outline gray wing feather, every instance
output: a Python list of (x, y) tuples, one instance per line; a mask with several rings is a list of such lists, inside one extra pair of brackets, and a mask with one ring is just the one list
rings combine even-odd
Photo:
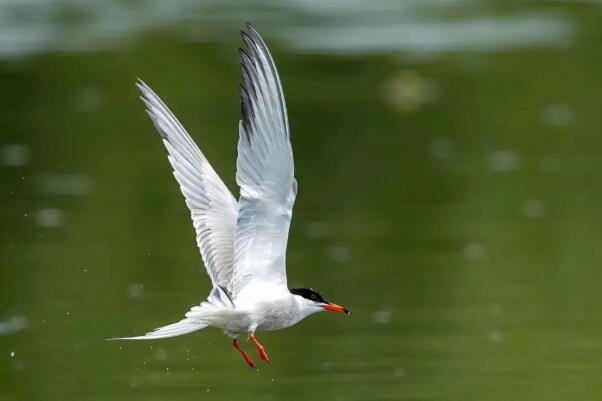
[(136, 84), (142, 93), (141, 98), (146, 106), (147, 112), (161, 136), (168, 153), (168, 158), (173, 168), (173, 172), (190, 211), (196, 234), (196, 240), (206, 268), (214, 286), (226, 287), (230, 283), (232, 274), (234, 249), (234, 240), (238, 211), (238, 205), (236, 201), (187, 132), (160, 98), (144, 82), (140, 81)]
[(289, 229), (296, 192), (293, 157), (286, 106), (281, 83), (273, 60), (263, 40), (252, 26), (248, 25), (248, 33), (243, 32), (242, 36), (246, 49), (240, 51), (242, 83), (240, 88), (241, 96), (242, 119), (239, 125), (239, 136), (236, 180), (240, 188), (239, 212), (236, 230), (234, 270), (232, 280), (228, 289), (235, 296), (245, 285), (254, 280), (263, 280), (275, 284), (286, 285), (285, 256)]

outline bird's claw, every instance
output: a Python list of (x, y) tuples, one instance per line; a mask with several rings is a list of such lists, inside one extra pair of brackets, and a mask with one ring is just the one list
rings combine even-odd
[(244, 350), (239, 347), (237, 342), (235, 338), (232, 343), (234, 347), (243, 357), (248, 366), (253, 369), (257, 371), (259, 370), (253, 361), (247, 354)]
[(267, 354), (263, 348), (263, 347), (258, 349), (259, 355), (262, 360), (268, 364), (272, 364), (271, 363)]
[(250, 333), (249, 335), (249, 339), (256, 347), (259, 355), (262, 360), (268, 364), (272, 364), (271, 363), (267, 354), (264, 348), (255, 337), (254, 334)]

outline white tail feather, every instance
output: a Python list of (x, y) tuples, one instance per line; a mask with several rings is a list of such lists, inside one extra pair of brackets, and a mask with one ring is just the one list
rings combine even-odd
[(187, 318), (179, 322), (158, 328), (141, 336), (112, 338), (108, 340), (143, 340), (158, 339), (174, 337), (190, 333), (207, 327), (207, 325), (196, 320)]
[(143, 340), (158, 339), (174, 337), (200, 330), (208, 326), (222, 327), (227, 323), (229, 319), (235, 318), (240, 314), (236, 310), (234, 305), (229, 295), (223, 288), (216, 286), (211, 292), (206, 302), (202, 302), (199, 306), (192, 307), (190, 311), (185, 314), (186, 318), (176, 323), (158, 328), (141, 336), (112, 338), (108, 340)]

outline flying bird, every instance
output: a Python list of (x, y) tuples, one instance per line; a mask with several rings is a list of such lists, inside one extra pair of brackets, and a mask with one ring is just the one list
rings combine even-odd
[(297, 193), (297, 183), (294, 177), (294, 166), (287, 111), (281, 82), (272, 57), (264, 41), (252, 25), (247, 24), (247, 31), (240, 32), (246, 48), (240, 50), (242, 82), (240, 86), (242, 118), (239, 123), (239, 134), (236, 181), (241, 190), (238, 202), (222, 181), (176, 117), (150, 87), (140, 80), (136, 83), (147, 112), (161, 136), (176, 179), (190, 211), (196, 234), (196, 241), (213, 287), (206, 300), (191, 308), (179, 322), (158, 328), (142, 336), (115, 338), (125, 340), (144, 340), (168, 338), (183, 335), (209, 327), (219, 328), (232, 339), (232, 344), (251, 368), (257, 369), (255, 363), (237, 342), (238, 336), (246, 334), (257, 349), (260, 358), (267, 363), (271, 361), (256, 336), (257, 331), (272, 331), (290, 327), (312, 314), (324, 310), (339, 313), (352, 314), (346, 308), (328, 301), (315, 290), (304, 288), (288, 289), (286, 274), (286, 248), (293, 207)]

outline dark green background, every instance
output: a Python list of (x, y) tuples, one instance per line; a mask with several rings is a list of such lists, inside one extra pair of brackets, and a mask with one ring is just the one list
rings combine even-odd
[[(272, 3), (193, 5), (180, 14), (166, 6), (167, 19), (147, 18), (152, 2), (128, 3), (139, 29), (99, 31), (97, 38), (72, 47), (69, 40), (95, 19), (73, 4), (58, 1), (52, 22), (66, 31), (42, 48), (4, 56), (0, 64), (0, 148), (4, 153), (0, 176), (0, 324), (0, 400), (514, 400), (593, 400), (602, 393), (602, 321), (599, 313), (602, 251), (602, 110), (602, 6), (595, 2), (429, 2), (418, 13), (380, 1), (371, 6), (352, 2), (309, 3), (305, 9)], [(237, 46), (244, 20), (253, 20), (272, 48), (285, 86), (299, 187), (288, 248), (289, 286), (311, 286), (355, 312), (351, 317), (321, 313), (286, 331), (259, 334), (273, 362), (256, 373), (248, 368), (220, 331), (211, 329), (179, 338), (149, 342), (105, 342), (107, 337), (138, 334), (177, 320), (211, 290), (195, 246), (189, 215), (171, 173), (162, 145), (139, 100), (133, 81), (140, 76), (161, 95), (191, 134), (227, 185), (237, 194), (234, 178), (239, 111)], [(564, 24), (557, 37), (523, 38), (499, 47), (485, 34), (482, 45), (461, 44), (431, 51), (394, 46), (379, 49), (321, 50), (292, 44), (290, 27), (357, 29), (381, 23), (465, 23), (485, 17), (484, 27), (521, 16)], [(16, 166), (6, 161), (13, 143), (30, 152), (30, 161)], [(111, 1), (95, 12), (120, 14), (125, 2)], [(60, 216), (56, 224), (43, 222), (47, 210)], [(510, 27), (493, 36), (501, 40), (514, 33)], [(34, 12), (24, 28), (37, 26)], [(17, 38), (7, 35), (1, 41), (19, 43)], [(5, 329), (17, 319), (23, 327)]]

